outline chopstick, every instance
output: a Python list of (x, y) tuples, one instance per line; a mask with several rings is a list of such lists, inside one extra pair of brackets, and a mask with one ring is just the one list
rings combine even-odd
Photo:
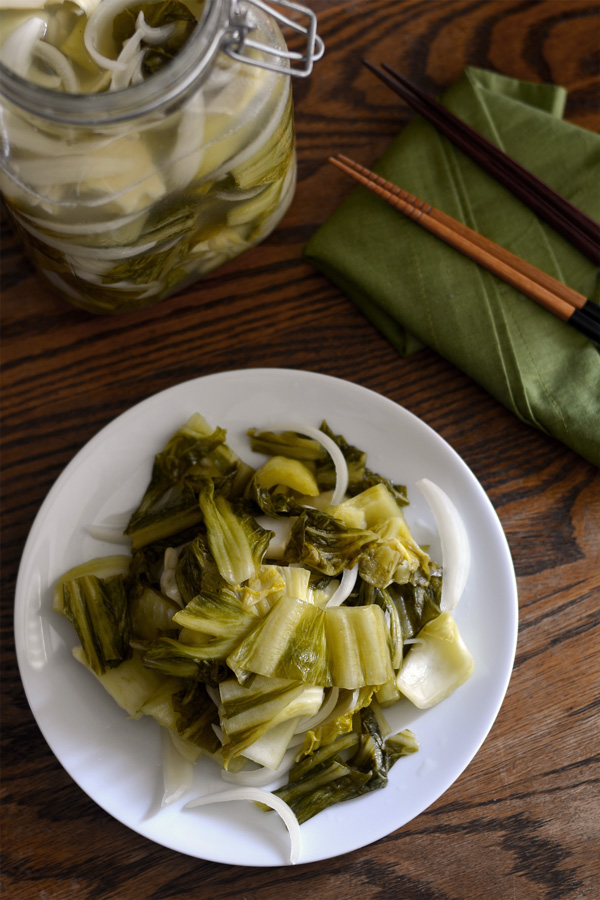
[(482, 266), (594, 341), (600, 342), (600, 308), (581, 294), (446, 214), (342, 154), (328, 158), (330, 162), (427, 230)]
[(452, 113), (438, 102), (386, 64), (382, 64), (383, 72), (367, 60), (362, 59), (364, 65), (458, 147), (526, 204), (539, 216), (595, 263), (600, 265), (600, 225)]

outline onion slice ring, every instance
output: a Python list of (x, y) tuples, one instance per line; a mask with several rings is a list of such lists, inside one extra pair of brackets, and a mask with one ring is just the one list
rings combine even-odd
[(278, 424), (269, 430), (292, 431), (310, 437), (322, 445), (329, 454), (334, 464), (336, 475), (336, 486), (330, 502), (332, 506), (338, 505), (344, 498), (348, 486), (349, 476), (347, 463), (341, 451), (335, 442), (319, 429), (311, 426), (294, 423), (288, 424)]
[(301, 836), (299, 824), (297, 818), (287, 803), (277, 796), (268, 791), (254, 787), (239, 787), (202, 796), (189, 801), (184, 808), (189, 809), (214, 803), (245, 800), (264, 804), (278, 813), (288, 830), (291, 842), (290, 855), (290, 863), (295, 864), (298, 860), (301, 847)]
[(441, 544), (443, 576), (440, 608), (442, 612), (455, 609), (464, 591), (470, 568), (470, 547), (467, 532), (458, 510), (445, 492), (436, 484), (425, 478), (416, 483), (430, 507), (436, 522)]
[[(121, 60), (109, 58), (99, 51), (98, 46), (100, 32), (111, 23), (118, 14), (131, 6), (131, 0), (105, 0), (96, 6), (90, 14), (84, 30), (84, 44), (88, 53), (100, 68), (117, 71), (124, 71), (127, 65)], [(146, 2), (154, 3), (159, 0), (146, 0)]]
[(26, 20), (13, 31), (4, 42), (2, 49), (1, 60), (6, 67), (11, 69), (19, 76), (26, 78), (33, 59), (35, 47), (47, 31), (47, 21), (39, 16), (35, 16)]
[(46, 63), (59, 78), (65, 92), (75, 94), (79, 92), (79, 80), (72, 65), (66, 56), (57, 48), (41, 40), (33, 47), (33, 55)]
[(304, 734), (308, 731), (317, 727), (327, 719), (336, 707), (339, 697), (339, 688), (332, 687), (327, 698), (322, 705), (320, 709), (315, 715), (308, 719), (304, 719), (300, 721), (296, 730), (295, 734)]
[(249, 787), (263, 787), (276, 781), (288, 773), (295, 761), (296, 749), (292, 748), (287, 750), (280, 765), (276, 770), (270, 769), (265, 766), (256, 769), (248, 770), (242, 770), (236, 773), (225, 770), (221, 770), (221, 779), (228, 783), (240, 786)]
[(341, 580), (339, 585), (326, 604), (325, 608), (335, 607), (341, 605), (347, 598), (350, 594), (356, 582), (358, 574), (358, 564), (349, 569), (343, 571)]
[(193, 763), (182, 756), (179, 752), (172, 738), (169, 730), (162, 728), (162, 744), (161, 749), (163, 776), (164, 791), (161, 803), (162, 807), (172, 804), (182, 797), (192, 786), (194, 769)]

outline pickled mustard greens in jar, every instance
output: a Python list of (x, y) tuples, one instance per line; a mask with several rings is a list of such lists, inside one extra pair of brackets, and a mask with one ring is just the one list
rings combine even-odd
[[(5, 0), (0, 9), (0, 62), (8, 70), (36, 87), (39, 107), (6, 99), (0, 109), (5, 149), (2, 164), (2, 192), (13, 219), (37, 267), (50, 284), (76, 305), (97, 313), (115, 313), (145, 306), (172, 294), (264, 239), (280, 220), (291, 201), (296, 181), (291, 87), (284, 62), (276, 71), (236, 60), (214, 48), (206, 34), (217, 0), (148, 0), (139, 4), (121, 0)], [(274, 19), (250, 4), (245, 12), (252, 39), (279, 50), (286, 45)], [(195, 80), (189, 75), (196, 44), (210, 62)], [(260, 63), (262, 49), (248, 52)]]

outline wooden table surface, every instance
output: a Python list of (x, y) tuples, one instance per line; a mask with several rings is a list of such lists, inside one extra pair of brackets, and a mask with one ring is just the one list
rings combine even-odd
[[(598, 898), (598, 601), (600, 589), (600, 479), (598, 470), (557, 442), (520, 422), (460, 371), (428, 349), (403, 359), (341, 292), (300, 257), (304, 243), (352, 188), (326, 164), (327, 155), (341, 149), (362, 160), (375, 160), (413, 115), (358, 64), (362, 56), (390, 62), (431, 92), (445, 88), (468, 63), (534, 81), (553, 81), (569, 88), (566, 118), (587, 128), (599, 130), (600, 4), (586, 0), (335, 0), (312, 0), (328, 50), (308, 81), (294, 83), (300, 178), (295, 201), (278, 229), (263, 244), (175, 298), (141, 312), (112, 318), (88, 316), (53, 296), (36, 277), (7, 223), (3, 228), (3, 359), (2, 896), (8, 900), (184, 900), (277, 900), (284, 896), (306, 900), (470, 900), (480, 898), (548, 900)], [(488, 738), (468, 768), (439, 800), (409, 824), (370, 846), (324, 862), (281, 868), (230, 867), (177, 854), (132, 832), (95, 805), (68, 776), (45, 743), (28, 706), (18, 673), (12, 629), (12, 609), (17, 568), (28, 532), (48, 490), (75, 453), (105, 424), (143, 398), (188, 379), (231, 368), (295, 367), (337, 376), (384, 394), (424, 420), (461, 455), (488, 493), (506, 532), (518, 579), (520, 624), (515, 667), (504, 704)]]

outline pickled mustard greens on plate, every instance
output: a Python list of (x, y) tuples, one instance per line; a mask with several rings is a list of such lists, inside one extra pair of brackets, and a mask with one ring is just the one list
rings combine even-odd
[[(442, 611), (443, 582), (457, 567), (464, 577), (467, 537), (459, 529), (459, 543), (439, 564), (414, 540), (404, 513), (408, 503), (406, 488), (368, 469), (366, 455), (322, 423), (321, 429), (296, 424), (266, 431), (249, 430), (249, 447), (264, 456), (257, 468), (244, 461), (228, 444), (226, 431), (195, 414), (169, 440), (155, 457), (150, 480), (125, 530), (132, 552), (84, 562), (61, 577), (55, 587), (54, 610), (70, 620), (81, 642), (74, 654), (131, 717), (152, 716), (164, 730), (164, 803), (174, 802), (191, 788), (194, 762), (204, 755), (219, 765), (228, 791), (190, 802), (189, 806), (248, 798), (280, 813), (292, 837), (292, 862), (299, 853), (299, 825), (330, 806), (386, 786), (390, 770), (399, 758), (418, 751), (417, 737), (408, 729), (393, 734), (384, 710), (400, 701), (429, 709), (469, 679), (474, 665), (449, 608)], [(458, 522), (458, 513), (444, 493), (427, 481), (426, 488), (436, 491), (437, 515), (446, 506), (449, 521)]]
[[(2, 164), (2, 191), (13, 219), (40, 273), (72, 303), (97, 313), (115, 313), (147, 305), (174, 293), (265, 238), (285, 213), (294, 193), (296, 169), (290, 80), (284, 68), (277, 72), (233, 60), (219, 51), (206, 78), (194, 90), (183, 92), (177, 101), (161, 106), (162, 81), (172, 62), (202, 35), (204, 0), (149, 0), (140, 4), (122, 0), (7, 0), (0, 9), (0, 62), (22, 78), (67, 98), (89, 97), (85, 119), (69, 124), (44, 113), (41, 102), (39, 114), (6, 99), (0, 108), (5, 152)], [(141, 85), (156, 85), (156, 105), (142, 114), (93, 123), (95, 97), (120, 95)], [(275, 48), (286, 46), (275, 21), (254, 6), (247, 13), (252, 38)]]

